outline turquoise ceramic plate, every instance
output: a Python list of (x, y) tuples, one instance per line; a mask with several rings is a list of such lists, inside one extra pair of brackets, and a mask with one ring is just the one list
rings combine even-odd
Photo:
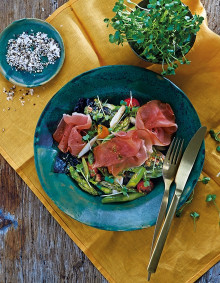
[[(58, 152), (57, 148), (53, 142), (52, 135), (64, 113), (72, 113), (75, 104), (80, 97), (84, 97), (89, 98), (98, 96), (102, 101), (108, 99), (111, 103), (119, 104), (121, 99), (125, 99), (129, 96), (129, 92), (132, 91), (134, 97), (138, 99), (141, 104), (153, 99), (157, 99), (170, 104), (173, 109), (176, 116), (176, 121), (179, 127), (176, 135), (185, 139), (185, 147), (200, 125), (201, 127), (197, 113), (184, 93), (170, 81), (155, 73), (142, 68), (131, 66), (106, 66), (89, 71), (78, 76), (65, 85), (50, 101), (44, 110), (40, 118), (36, 128), (34, 143), (35, 162), (38, 175), (43, 188), (48, 195), (60, 209), (78, 221), (97, 228), (116, 231), (125, 231), (145, 228), (155, 224), (163, 194), (164, 186), (162, 178), (157, 179), (155, 183), (155, 189), (149, 194), (134, 201), (121, 204), (102, 204), (100, 197), (94, 197), (82, 191), (67, 175), (53, 173), (53, 165), (54, 159)], [(203, 143), (194, 167), (187, 183), (179, 205), (180, 206), (186, 201), (193, 189), (200, 175), (204, 160), (204, 143)], [(171, 197), (174, 192), (174, 185), (171, 190)]]
[[(63, 64), (65, 56), (65, 53), (63, 41), (60, 35), (56, 29), (48, 23), (44, 21), (37, 19), (21, 19), (14, 22), (7, 27), (0, 35), (0, 69), (1, 73), (5, 76), (5, 78), (14, 84), (26, 87), (34, 87), (45, 84), (57, 75)], [(24, 32), (32, 33), (36, 34), (38, 32), (46, 33), (50, 39), (52, 38), (58, 43), (61, 50), (60, 58), (57, 59), (54, 64), (49, 65), (44, 68), (43, 72), (39, 73), (30, 73), (26, 71), (17, 71), (8, 64), (6, 58), (8, 41), (11, 39), (15, 39), (18, 35), (22, 34)]]

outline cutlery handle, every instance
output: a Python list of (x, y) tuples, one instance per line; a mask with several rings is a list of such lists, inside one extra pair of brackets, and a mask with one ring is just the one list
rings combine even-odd
[(155, 228), (152, 242), (150, 255), (152, 254), (155, 242), (157, 238), (157, 236), (160, 230), (161, 226), (163, 222), (167, 207), (169, 194), (169, 190), (170, 188), (171, 182), (167, 183), (169, 184), (165, 183), (165, 188), (162, 201), (160, 208), (160, 209), (156, 223), (156, 224)]
[(159, 236), (154, 249), (147, 269), (148, 269), (149, 272), (152, 273), (156, 272), (157, 266), (159, 262), (161, 254), (163, 250), (164, 245), (172, 222), (179, 200), (180, 197), (175, 194), (172, 200), (172, 201), (167, 214), (166, 218)]

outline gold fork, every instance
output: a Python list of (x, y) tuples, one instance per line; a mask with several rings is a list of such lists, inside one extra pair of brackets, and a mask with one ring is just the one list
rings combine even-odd
[(159, 213), (158, 216), (154, 232), (151, 249), (150, 255), (152, 254), (154, 245), (162, 224), (166, 211), (168, 202), (170, 186), (174, 180), (182, 154), (183, 142), (185, 141), (178, 138), (174, 138), (171, 143), (168, 150), (165, 158), (163, 164), (163, 178), (165, 186), (165, 188)]

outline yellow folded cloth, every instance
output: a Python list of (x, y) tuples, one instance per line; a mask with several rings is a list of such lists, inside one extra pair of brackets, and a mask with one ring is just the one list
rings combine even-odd
[[(107, 29), (103, 19), (112, 16), (112, 10), (115, 0), (76, 0), (72, 0), (62, 6), (47, 19), (60, 33), (64, 41), (66, 53), (66, 58), (62, 70), (52, 81), (43, 86), (35, 88), (33, 96), (28, 95), (21, 98), (24, 91), (20, 86), (15, 89), (15, 95), (12, 101), (6, 100), (6, 94), (2, 92), (3, 88), (9, 89), (12, 85), (0, 75), (0, 153), (19, 174), (72, 239), (83, 251), (106, 278), (111, 282), (147, 282), (147, 267), (154, 227), (142, 230), (127, 232), (112, 232), (95, 229), (75, 221), (59, 210), (42, 189), (34, 166), (33, 139), (36, 124), (43, 109), (52, 96), (66, 83), (75, 76), (83, 72), (103, 65), (128, 64), (146, 67), (159, 73), (160, 69), (157, 65), (147, 64), (136, 57), (128, 46), (121, 47), (108, 43), (108, 35), (111, 29)], [(218, 178), (220, 155), (216, 150), (216, 142), (207, 134), (205, 141), (206, 147), (206, 158), (203, 170), (203, 176), (211, 176), (211, 180), (206, 186), (200, 182), (196, 185), (193, 203), (185, 208), (181, 217), (174, 219), (168, 237), (156, 274), (151, 277), (152, 282), (193, 282), (204, 273), (220, 259), (220, 229), (218, 223), (218, 214), (214, 205), (209, 205), (205, 200), (207, 194), (217, 194), (216, 201), (220, 207), (220, 176)], [(220, 37), (208, 29), (206, 22), (204, 22), (199, 32), (195, 44), (186, 57), (193, 62), (189, 65), (179, 67), (176, 76), (168, 77), (186, 93), (198, 113), (202, 124), (215, 130), (220, 130), (219, 112), (220, 104), (219, 86), (220, 80)], [(198, 13), (205, 17), (205, 12), (199, 0), (190, 1), (185, 0), (184, 3), (188, 5), (193, 13)], [(195, 233), (193, 227), (193, 221), (189, 215), (191, 211), (197, 211), (200, 215)], [(22, 99), (26, 103), (21, 103)]]

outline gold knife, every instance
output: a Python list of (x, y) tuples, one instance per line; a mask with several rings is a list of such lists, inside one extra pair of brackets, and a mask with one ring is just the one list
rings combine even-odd
[(170, 226), (176, 210), (178, 203), (187, 181), (194, 164), (206, 132), (207, 128), (202, 126), (195, 134), (190, 141), (184, 153), (179, 166), (176, 176), (175, 180), (176, 186), (175, 192), (166, 217), (162, 228), (157, 241), (149, 262), (147, 270), (148, 270), (148, 282), (150, 279), (151, 273), (155, 273), (158, 265), (163, 248), (169, 231)]

